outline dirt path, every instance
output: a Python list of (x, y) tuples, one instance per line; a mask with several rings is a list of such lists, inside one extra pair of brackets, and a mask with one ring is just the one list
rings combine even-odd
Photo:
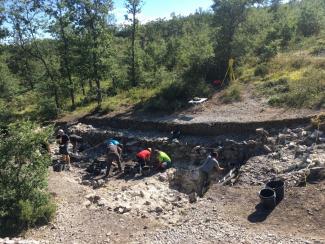
[(155, 113), (146, 113), (136, 110), (132, 107), (122, 107), (117, 111), (111, 112), (108, 114), (94, 114), (90, 115), (82, 114), (78, 116), (72, 116), (68, 115), (58, 120), (57, 123), (77, 121), (82, 118), (91, 117), (104, 120), (109, 118), (130, 119), (140, 121), (162, 122), (182, 124), (201, 123), (205, 123), (218, 122), (216, 123), (237, 122), (243, 123), (269, 121), (309, 117), (321, 112), (325, 112), (325, 110), (301, 109), (272, 107), (267, 104), (267, 100), (263, 97), (259, 97), (252, 93), (252, 88), (248, 86), (242, 92), (242, 100), (240, 101), (226, 104), (221, 101), (222, 92), (214, 94), (212, 98), (201, 104), (195, 105), (181, 111), (178, 111), (172, 114), (166, 114), (157, 112)]
[(230, 103), (223, 103), (221, 100), (222, 93), (216, 93), (212, 98), (201, 104), (195, 105), (189, 108), (170, 115), (153, 116), (153, 114), (149, 114), (137, 113), (131, 110), (120, 113), (120, 116), (128, 118), (133, 118), (142, 120), (170, 122), (183, 123), (199, 123), (222, 122), (241, 122), (241, 123), (265, 121), (299, 118), (313, 115), (321, 111), (306, 109), (280, 108), (268, 106), (266, 99), (252, 94), (252, 88), (249, 86), (242, 90), (242, 97), (241, 101)]
[[(256, 194), (258, 187), (222, 187), (215, 185), (206, 195), (204, 199), (198, 199), (198, 203), (190, 204), (185, 195), (168, 188), (167, 182), (161, 182), (158, 175), (144, 179), (133, 181), (128, 181), (113, 179), (106, 183), (104, 187), (95, 190), (79, 183), (83, 172), (75, 167), (72, 172), (50, 173), (49, 189), (58, 204), (57, 218), (50, 225), (29, 231), (25, 238), (39, 240), (44, 243), (187, 243), (313, 243), (325, 243), (325, 193), (325, 184), (310, 185), (305, 188), (294, 188), (287, 191), (286, 197), (274, 211), (267, 216), (254, 216), (255, 207), (258, 202), (258, 198)], [(99, 196), (104, 202), (96, 201), (88, 202), (89, 197)], [(117, 206), (123, 207), (119, 214)], [(127, 211), (123, 210), (126, 205)]]

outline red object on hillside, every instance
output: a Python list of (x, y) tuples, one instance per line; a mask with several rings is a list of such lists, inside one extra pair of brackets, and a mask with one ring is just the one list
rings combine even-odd
[(223, 83), (222, 82), (221, 80), (214, 80), (212, 83), (214, 84), (212, 85), (219, 86)]

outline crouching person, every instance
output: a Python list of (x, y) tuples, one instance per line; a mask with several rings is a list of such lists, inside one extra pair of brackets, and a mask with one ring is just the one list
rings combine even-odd
[(208, 189), (211, 182), (211, 175), (213, 171), (213, 169), (215, 169), (219, 172), (225, 171), (224, 170), (224, 168), (221, 168), (218, 161), (217, 160), (218, 155), (216, 152), (212, 152), (207, 158), (202, 166), (199, 168), (200, 176), (199, 195), (201, 197), (203, 197), (204, 194)]
[(149, 149), (145, 149), (141, 151), (136, 154), (137, 161), (141, 167), (142, 168), (150, 162), (151, 154), (151, 148), (147, 148)]
[(122, 171), (121, 160), (122, 148), (117, 145), (111, 144), (110, 143), (107, 147), (107, 168), (106, 172), (105, 177), (108, 177), (110, 172), (110, 168), (111, 168), (113, 162), (116, 162), (118, 165), (118, 169), (121, 173)]
[(163, 171), (167, 169), (172, 167), (172, 162), (170, 157), (164, 152), (159, 150), (155, 150), (156, 156), (157, 154), (158, 168), (159, 170), (163, 170)]

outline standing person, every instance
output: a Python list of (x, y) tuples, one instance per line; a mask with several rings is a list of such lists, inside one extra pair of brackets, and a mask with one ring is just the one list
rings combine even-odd
[(108, 144), (107, 149), (107, 168), (105, 177), (108, 177), (109, 175), (111, 166), (113, 162), (117, 162), (119, 171), (122, 172), (121, 159), (121, 155), (122, 151), (121, 147), (118, 146), (113, 144)]
[(137, 161), (140, 165), (142, 169), (143, 167), (143, 166), (147, 165), (150, 161), (151, 155), (151, 148), (147, 148), (149, 149), (145, 149), (141, 151), (136, 154)]
[(165, 170), (171, 167), (172, 167), (172, 165), (171, 158), (164, 152), (159, 150), (155, 150), (155, 152), (157, 156), (158, 165), (158, 169)]
[(58, 139), (59, 147), (59, 153), (63, 155), (63, 159), (65, 163), (69, 166), (68, 168), (70, 169), (70, 158), (68, 150), (69, 141), (69, 137), (61, 128), (58, 132), (57, 139)]
[(219, 172), (221, 172), (225, 169), (223, 168), (221, 168), (218, 161), (217, 160), (218, 155), (216, 152), (212, 152), (207, 158), (203, 164), (199, 169), (201, 178), (200, 187), (199, 192), (200, 190), (200, 196), (202, 197), (206, 191), (210, 184), (211, 180), (210, 181), (211, 174), (213, 169), (215, 169)]

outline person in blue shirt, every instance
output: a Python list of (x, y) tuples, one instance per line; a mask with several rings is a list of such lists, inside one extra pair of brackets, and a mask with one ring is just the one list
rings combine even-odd
[(114, 162), (116, 162), (118, 164), (118, 168), (120, 172), (122, 172), (122, 168), (121, 164), (122, 160), (122, 144), (118, 141), (114, 139), (109, 139), (105, 141), (105, 142), (107, 146), (107, 168), (105, 177), (108, 177), (110, 172), (110, 169), (113, 163)]

